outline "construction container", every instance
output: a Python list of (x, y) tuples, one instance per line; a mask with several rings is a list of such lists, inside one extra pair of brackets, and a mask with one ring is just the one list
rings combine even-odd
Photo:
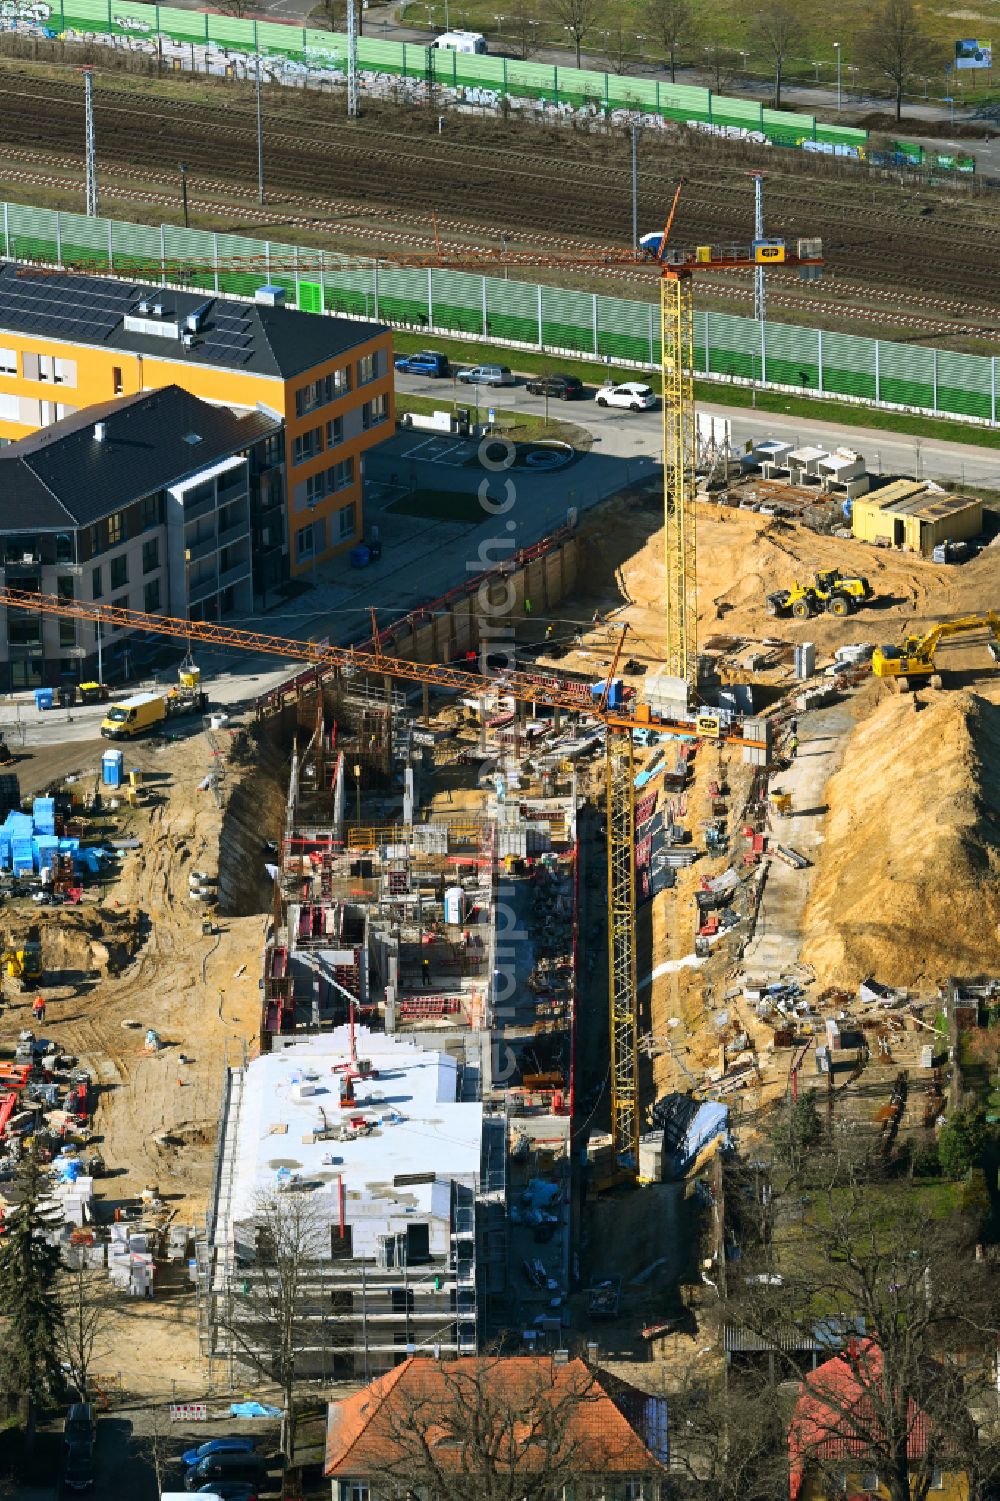
[(51, 688), (41, 688), (35, 690), (34, 697), (36, 710), (40, 711), (52, 709), (54, 701), (54, 690)]
[(446, 923), (453, 925), (459, 925), (464, 922), (466, 914), (466, 894), (463, 888), (459, 886), (451, 886), (444, 891), (444, 919)]
[(108, 750), (102, 756), (102, 779), (103, 785), (119, 789), (124, 779), (124, 756), (121, 750)]
[(852, 532), (857, 539), (883, 546), (900, 548), (931, 558), (935, 547), (948, 542), (967, 541), (981, 534), (983, 523), (983, 502), (979, 499), (944, 493), (922, 481), (897, 480), (856, 501), (852, 509)]

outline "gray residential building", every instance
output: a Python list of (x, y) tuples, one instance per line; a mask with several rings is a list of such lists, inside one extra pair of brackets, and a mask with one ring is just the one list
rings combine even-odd
[[(196, 620), (251, 615), (254, 606), (255, 533), (283, 525), (283, 418), (264, 409), (240, 414), (197, 398), (176, 385), (87, 408), (0, 450), (0, 584), (12, 589)], [(100, 636), (92, 623), (37, 611), (0, 608), (0, 692), (103, 678), (111, 682), (136, 670), (142, 643), (132, 631), (102, 626)], [(268, 516), (261, 518), (262, 496), (274, 497)], [(267, 488), (258, 483), (262, 472), (270, 476)]]

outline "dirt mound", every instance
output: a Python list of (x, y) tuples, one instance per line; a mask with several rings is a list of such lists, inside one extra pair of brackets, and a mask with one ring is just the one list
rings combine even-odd
[(60, 988), (119, 974), (128, 966), (141, 943), (142, 931), (140, 914), (132, 909), (92, 908), (78, 909), (64, 907), (56, 909), (30, 909), (10, 919), (10, 932), (15, 941), (27, 937), (29, 927), (38, 926), (40, 936), (45, 990), (51, 994)]
[(824, 853), (819, 860), (807, 915), (803, 958), (814, 966), (821, 981), (852, 986), (871, 972), (890, 985), (927, 986), (956, 973), (1000, 972), (1000, 708), (974, 693), (929, 694), (919, 712), (911, 696), (886, 696), (852, 736), (840, 771), (829, 781)]

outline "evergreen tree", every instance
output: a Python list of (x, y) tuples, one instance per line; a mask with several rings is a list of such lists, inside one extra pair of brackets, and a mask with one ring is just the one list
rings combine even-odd
[(32, 1149), (23, 1158), (15, 1178), (16, 1206), (7, 1213), (0, 1242), (0, 1313), (5, 1325), (0, 1345), (0, 1380), (8, 1391), (29, 1401), (29, 1431), (36, 1406), (58, 1393), (62, 1383), (58, 1351), (59, 1309), (58, 1280), (60, 1265), (59, 1251), (45, 1240), (39, 1205), (44, 1193), (44, 1177), (36, 1154)]

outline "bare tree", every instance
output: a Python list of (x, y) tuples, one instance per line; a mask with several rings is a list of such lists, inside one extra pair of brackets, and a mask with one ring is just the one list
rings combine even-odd
[(789, 1406), (785, 1393), (761, 1379), (707, 1383), (703, 1362), (695, 1359), (689, 1368), (672, 1377), (668, 1399), (670, 1415), (671, 1501), (703, 1501), (707, 1494), (715, 1501), (788, 1501), (787, 1429)]
[(1000, 1470), (996, 1439), (977, 1437), (970, 1413), (987, 1409), (995, 1393), (994, 1360), (1000, 1321), (992, 1266), (974, 1259), (978, 1224), (956, 1215), (941, 1221), (928, 1214), (913, 1189), (885, 1179), (877, 1155), (865, 1160), (831, 1156), (805, 1170), (811, 1177), (790, 1179), (788, 1196), (768, 1193), (760, 1198), (767, 1223), (754, 1255), (744, 1259), (739, 1287), (728, 1310), (728, 1317), (772, 1344), (773, 1355), (788, 1375), (797, 1374), (787, 1335), (792, 1328), (811, 1337), (824, 1309), (851, 1320), (864, 1339), (848, 1343), (847, 1363), (822, 1378), (823, 1366), (804, 1386), (792, 1433), (803, 1467), (828, 1479), (843, 1468), (843, 1441), (858, 1460), (876, 1470), (892, 1501), (926, 1501), (937, 1469), (967, 1469), (973, 1482), (992, 1479)]
[(804, 33), (799, 11), (784, 0), (767, 0), (753, 17), (750, 34), (753, 46), (766, 55), (774, 68), (775, 86), (774, 109), (781, 109), (781, 90), (785, 66), (792, 49), (802, 44)]
[(705, 47), (706, 65), (712, 89), (718, 94), (725, 91), (736, 70), (737, 55), (732, 48), (725, 44), (717, 37), (709, 37)]
[(581, 67), (581, 51), (584, 40), (594, 28), (599, 17), (603, 15), (601, 0), (552, 0), (551, 13), (555, 21), (570, 33), (575, 49), (577, 69)]
[(537, 49), (539, 23), (529, 0), (514, 0), (513, 4), (506, 7), (507, 34), (521, 60), (528, 60)]
[[(431, 1495), (438, 1501), (523, 1501), (550, 1501), (571, 1488), (580, 1499), (605, 1494), (606, 1475), (616, 1469), (615, 1440), (605, 1433), (598, 1405), (610, 1400), (591, 1372), (579, 1362), (564, 1367), (542, 1359), (527, 1369), (522, 1361), (507, 1363), (500, 1357), (426, 1363), (430, 1370), (412, 1385), (398, 1382), (380, 1405), (370, 1448), (377, 1447), (378, 1457), (369, 1468), (369, 1481), (375, 1493)], [(595, 1427), (601, 1431), (601, 1442), (595, 1445), (589, 1436)]]
[(885, 0), (873, 15), (861, 38), (863, 54), (871, 67), (891, 81), (894, 91), (897, 122), (901, 120), (903, 96), (910, 79), (937, 66), (940, 61), (940, 50), (922, 28), (919, 15), (911, 0)]
[(60, 1356), (72, 1385), (82, 1400), (87, 1400), (92, 1366), (107, 1354), (110, 1348), (109, 1322), (112, 1312), (105, 1273), (85, 1268), (83, 1248), (79, 1248), (79, 1263), (65, 1270), (59, 1280), (60, 1322), (57, 1336)]
[(223, 0), (220, 9), (223, 14), (241, 19), (253, 13), (256, 8), (251, 0)]
[(362, 35), (363, 19), (363, 7), (360, 0), (320, 0), (319, 7), (327, 24), (332, 31), (344, 32), (347, 28), (347, 6), (349, 2), (354, 5), (356, 30), (358, 35)]
[(677, 51), (689, 40), (693, 27), (693, 14), (689, 0), (648, 0), (647, 7), (648, 24), (663, 46), (668, 60), (671, 83), (676, 82)]
[(609, 25), (605, 35), (608, 44), (606, 53), (610, 70), (619, 76), (629, 73), (635, 51), (636, 39), (634, 29), (628, 24), (629, 16), (623, 4), (619, 1), (608, 14)]
[(254, 1259), (230, 1283), (227, 1303), (218, 1322), (221, 1331), (229, 1338), (237, 1361), (279, 1385), (284, 1399), (288, 1456), (292, 1455), (294, 1444), (294, 1399), (297, 1357), (307, 1342), (315, 1342), (318, 1309), (311, 1306), (310, 1295), (315, 1279), (311, 1274), (321, 1254), (322, 1222), (306, 1192), (293, 1191), (260, 1193), (254, 1203), (253, 1221), (256, 1243)]

